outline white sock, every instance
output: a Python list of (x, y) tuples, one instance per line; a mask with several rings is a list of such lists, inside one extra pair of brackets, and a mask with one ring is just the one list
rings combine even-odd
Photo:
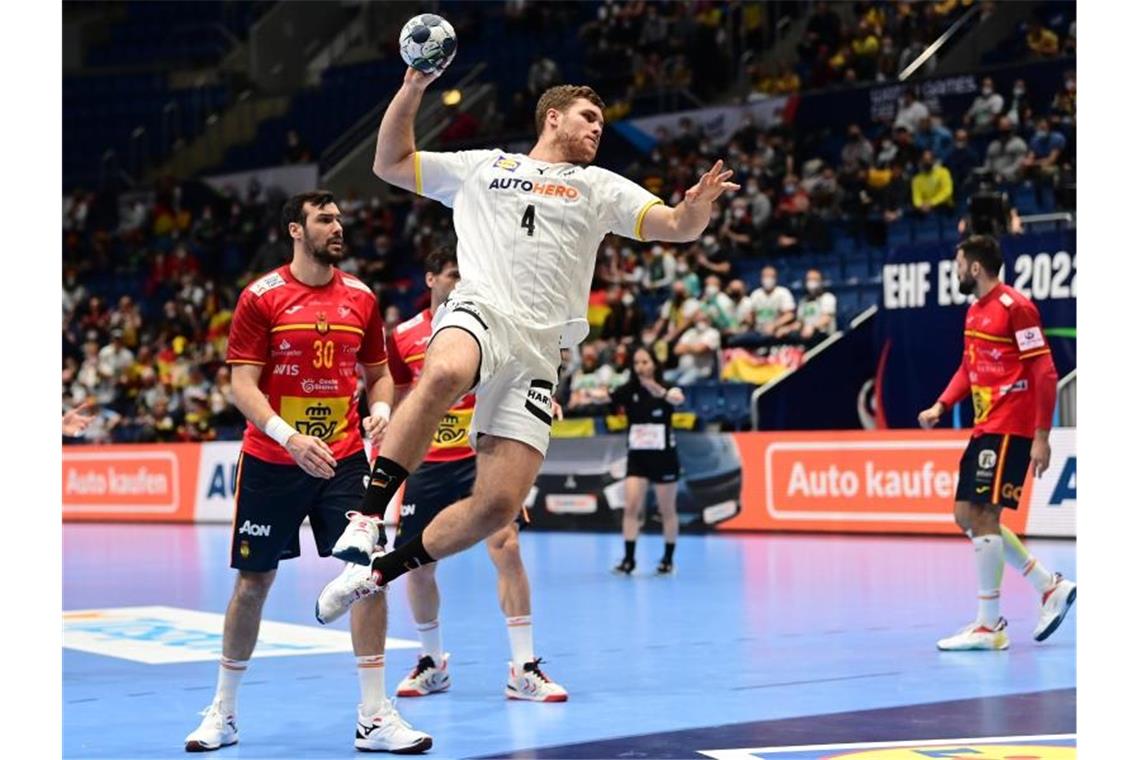
[(520, 670), (524, 664), (534, 659), (533, 629), (530, 615), (506, 618), (511, 651), (511, 659)]
[(977, 622), (982, 625), (991, 628), (998, 622), (1000, 615), (1000, 591), (1002, 572), (1004, 564), (1002, 539), (1000, 535), (986, 535), (973, 538), (975, 557), (978, 573), (978, 611)]
[(226, 714), (236, 714), (237, 691), (242, 677), (245, 673), (248, 666), (248, 660), (242, 661), (230, 659), (223, 656), (219, 663), (218, 677), (214, 701), (218, 703), (222, 712)]
[(443, 653), (442, 642), (442, 632), (438, 618), (426, 623), (416, 623), (423, 653), (431, 656), (437, 666), (442, 665)]
[(383, 705), (386, 700), (385, 691), (385, 657), (382, 653), (378, 655), (360, 656), (356, 657), (358, 675), (361, 693), (362, 710), (365, 715), (370, 715), (378, 711)]

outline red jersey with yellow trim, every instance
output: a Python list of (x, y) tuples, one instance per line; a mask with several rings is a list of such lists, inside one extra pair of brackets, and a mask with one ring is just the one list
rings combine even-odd
[[(397, 326), (389, 335), (387, 343), (391, 374), (396, 387), (407, 387), (417, 382), (422, 371), (425, 353), (432, 334), (432, 310), (427, 309)], [(476, 454), (469, 441), (469, 432), (475, 404), (475, 393), (468, 393), (453, 406), (444, 417), (437, 429), (425, 461), (434, 462), (456, 461), (472, 457)]]
[(1034, 387), (1034, 378), (1028, 370), (1025, 360), (1050, 354), (1037, 307), (1018, 291), (1004, 284), (1000, 284), (969, 307), (965, 325), (963, 366), (968, 376), (974, 411), (974, 436), (986, 433), (1008, 434), (1033, 437), (1037, 423), (1037, 407), (1034, 396), (1046, 390)]
[[(364, 449), (359, 427), (357, 365), (375, 366), (387, 362), (383, 323), (375, 295), (365, 283), (334, 268), (331, 282), (316, 288), (297, 281), (287, 264), (252, 282), (240, 295), (231, 324), (226, 362), (230, 364), (255, 364), (263, 367), (258, 384), (273, 410), (300, 433), (324, 439), (338, 461)], [(264, 461), (286, 464), (295, 463), (288, 451), (249, 422), (243, 437), (242, 450)]]

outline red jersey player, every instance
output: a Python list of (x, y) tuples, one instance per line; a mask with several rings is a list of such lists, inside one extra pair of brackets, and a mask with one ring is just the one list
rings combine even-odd
[[(476, 401), (473, 391), (458, 399), (439, 424), (423, 463), (407, 479), (393, 549), (422, 532), (441, 511), (471, 497), (476, 473), (476, 455), (468, 436)], [(500, 604), (505, 617), (511, 653), (506, 694), (509, 698), (545, 702), (566, 701), (566, 689), (546, 677), (534, 652), (529, 583), (519, 550), (518, 533), (522, 518), (487, 537), (486, 546), (499, 575)], [(446, 246), (433, 250), (425, 262), (425, 281), (432, 297), (430, 307), (396, 327), (387, 337), (392, 377), (396, 387), (397, 405), (419, 378), (432, 334), (432, 319), (460, 279), (455, 251)], [(440, 599), (433, 562), (408, 572), (408, 597), (422, 645), (421, 657), (409, 675), (398, 685), (398, 697), (419, 697), (447, 690), (451, 684), (447, 655), (443, 650), (439, 617)], [(343, 577), (330, 582), (318, 601), (319, 618), (330, 620), (343, 613), (343, 608), (323, 604), (340, 599), (353, 599), (356, 595), (343, 589)]]
[(1017, 509), (1030, 465), (1038, 476), (1049, 466), (1050, 450), (1048, 439), (1056, 396), (1057, 375), (1036, 306), (1019, 292), (1001, 282), (1002, 255), (996, 239), (978, 234), (961, 243), (955, 255), (961, 293), (978, 297), (967, 311), (962, 364), (936, 403), (919, 414), (918, 421), (925, 429), (933, 426), (945, 411), (969, 394), (973, 397), (975, 428), (961, 461), (955, 504), (955, 521), (973, 541), (979, 581), (979, 607), (977, 619), (958, 633), (937, 642), (940, 650), (1007, 649), (1009, 644), (1005, 621), (999, 614), (1000, 585), (1005, 560), (1018, 569), (1042, 595), (1042, 606), (1033, 639), (1043, 641), (1055, 631), (1076, 599), (1076, 584), (1050, 572), (1033, 557), (1014, 533), (1000, 524), (1001, 509)]
[[(378, 302), (368, 286), (334, 267), (344, 256), (342, 218), (331, 193), (318, 191), (294, 196), (284, 206), (281, 223), (293, 241), (293, 261), (252, 282), (240, 295), (231, 326), (226, 363), (231, 364), (234, 402), (248, 420), (238, 465), (230, 565), (238, 570), (237, 582), (225, 616), (222, 655), (215, 698), (199, 727), (186, 738), (186, 751), (214, 750), (237, 742), (236, 693), (257, 639), (262, 608), (280, 560), (300, 556), (299, 528), (308, 516), (320, 556), (327, 556), (350, 519), (345, 514), (361, 500), (369, 475), (357, 408), (358, 365), (362, 367), (371, 413), (363, 425), (375, 444), (385, 429), (393, 393)], [(376, 594), (354, 607), (351, 628), (362, 693), (357, 719), (355, 748), (417, 753), (431, 748), (432, 738), (407, 726), (385, 695), (383, 665), (387, 615), (385, 594)], [(368, 568), (349, 564), (343, 572), (368, 575)]]

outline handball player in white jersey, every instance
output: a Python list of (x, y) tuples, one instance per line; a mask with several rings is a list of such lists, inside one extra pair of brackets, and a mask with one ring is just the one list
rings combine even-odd
[[(592, 165), (604, 127), (603, 102), (590, 87), (565, 85), (548, 89), (538, 101), (535, 117), (538, 141), (527, 155), (495, 149), (443, 153), (416, 150), (414, 120), (426, 87), (437, 77), (408, 69), (403, 84), (386, 110), (378, 133), (374, 172), (385, 181), (453, 207), (459, 267), (464, 277), (436, 315), (420, 381), (396, 412), (380, 450), (365, 499), (332, 552), (342, 559), (372, 566), (371, 578), (343, 591), (344, 605), (407, 571), (466, 549), (510, 523), (526, 500), (547, 450), (561, 347), (578, 344), (587, 334), (587, 301), (598, 245), (608, 232), (643, 241), (689, 242), (698, 238), (709, 222), (713, 203), (726, 190), (739, 190), (720, 160), (705, 173), (676, 207), (669, 207), (638, 184)], [(377, 548), (382, 512), (399, 487), (425, 456), (439, 422), (451, 405), (474, 387), (477, 399), (470, 436), (477, 450), (477, 477), (471, 498), (442, 512), (420, 535), (385, 555)]]

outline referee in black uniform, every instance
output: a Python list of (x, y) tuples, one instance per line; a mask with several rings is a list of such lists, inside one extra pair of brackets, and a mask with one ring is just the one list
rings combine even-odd
[(623, 411), (628, 420), (628, 449), (624, 512), (622, 520), (625, 557), (613, 570), (618, 574), (631, 575), (635, 567), (635, 546), (639, 530), (639, 513), (643, 505), (649, 482), (654, 484), (665, 543), (664, 555), (657, 568), (657, 575), (673, 574), (673, 556), (679, 525), (676, 507), (677, 483), (680, 471), (672, 423), (673, 408), (684, 402), (684, 395), (678, 387), (665, 389), (661, 368), (651, 351), (643, 346), (634, 350), (630, 380), (611, 393), (611, 404), (614, 412)]

